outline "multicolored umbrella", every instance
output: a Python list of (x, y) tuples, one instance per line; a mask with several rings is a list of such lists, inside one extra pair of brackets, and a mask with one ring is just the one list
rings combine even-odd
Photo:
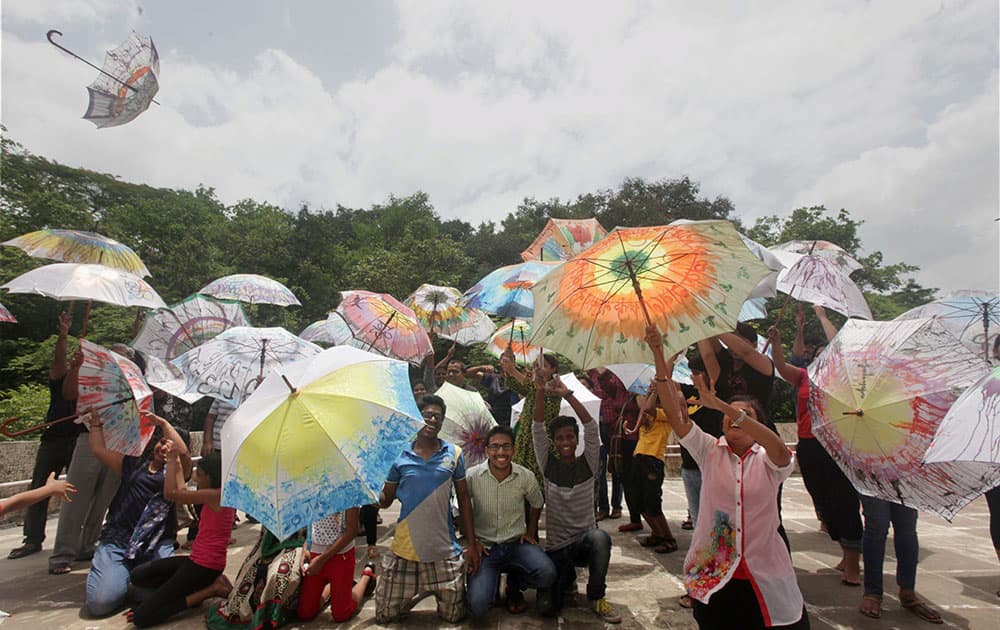
[(102, 422), (105, 442), (108, 449), (131, 456), (140, 456), (156, 428), (144, 415), (152, 409), (152, 392), (147, 385), (139, 368), (132, 361), (97, 344), (81, 339), (80, 343), (84, 358), (78, 377), (79, 395), (77, 406), (80, 413), (92, 408), (97, 409)]
[(443, 338), (451, 340), (461, 345), (468, 345), (487, 342), (497, 329), (496, 325), (489, 317), (486, 313), (478, 309), (473, 309), (469, 308), (465, 310), (468, 314), (468, 319), (461, 328), (453, 333), (443, 333), (439, 335)]
[(317, 354), (322, 350), (318, 346), (300, 338), (280, 327), (269, 328), (235, 327), (227, 330), (207, 342), (188, 351), (170, 362), (185, 374), (186, 382), (185, 393), (194, 393), (228, 401), (238, 407), (255, 389), (258, 377), (264, 376), (272, 370)]
[(18, 247), (30, 256), (71, 263), (98, 264), (123, 270), (139, 276), (150, 276), (151, 274), (133, 249), (115, 240), (97, 233), (84, 231), (59, 229), (42, 229), (5, 241), (2, 245)]
[(559, 352), (583, 369), (617, 363), (648, 363), (653, 355), (644, 342), (646, 326), (655, 322), (664, 332), (665, 353), (672, 354), (697, 341), (736, 327), (738, 313), (748, 294), (769, 271), (745, 246), (731, 223), (724, 221), (701, 221), (666, 226), (615, 229), (607, 237), (537, 282), (532, 289), (536, 301), (531, 343)]
[(57, 263), (37, 268), (18, 276), (1, 287), (13, 293), (26, 293), (42, 295), (59, 300), (90, 300), (128, 307), (135, 306), (154, 309), (167, 307), (162, 299), (148, 283), (138, 276), (125, 271), (97, 264)]
[(328, 314), (328, 319), (314, 322), (305, 328), (299, 335), (302, 339), (319, 344), (325, 344), (329, 346), (350, 345), (357, 347), (362, 347), (364, 343), (355, 338), (353, 330), (341, 314), (335, 310)]
[(871, 311), (860, 289), (850, 278), (850, 271), (843, 259), (831, 256), (801, 254), (779, 250), (774, 250), (775, 255), (786, 264), (786, 268), (779, 273), (777, 289), (795, 299), (829, 308), (849, 317), (872, 319)]
[(1000, 466), (970, 462), (923, 463), (924, 457), (947, 412), (963, 390), (976, 381), (985, 370), (985, 363), (966, 350), (934, 319), (921, 319), (904, 321), (872, 322), (849, 320), (826, 349), (810, 364), (809, 377), (811, 382), (809, 408), (812, 415), (812, 431), (861, 493), (938, 514), (949, 520), (966, 504), (1000, 482)]
[(239, 301), (224, 301), (201, 295), (195, 294), (182, 301), (167, 308), (147, 314), (142, 327), (132, 345), (136, 349), (169, 362), (189, 350), (213, 338), (227, 329), (239, 326), (250, 326)]
[(424, 424), (409, 387), (407, 364), (347, 346), (336, 346), (300, 362), (275, 370), (265, 379), (245, 404), (235, 411), (223, 428), (223, 444), (232, 445), (223, 451), (223, 504), (241, 509), (257, 518), (268, 530), (283, 539), (320, 518), (354, 506), (378, 502), (379, 492), (394, 461)]
[(7, 308), (0, 304), (0, 322), (13, 323), (17, 323), (17, 320), (11, 312)]
[(928, 464), (953, 461), (958, 462), (966, 461), (1000, 465), (1000, 365), (988, 372), (978, 381), (967, 389), (950, 408), (940, 424), (923, 461)]
[(220, 299), (236, 300), (251, 304), (272, 304), (280, 306), (302, 305), (295, 295), (283, 284), (270, 278), (256, 274), (234, 274), (216, 279), (198, 291), (200, 294), (213, 296)]
[(464, 307), (462, 294), (455, 288), (424, 283), (406, 299), (405, 304), (412, 309), (418, 320), (429, 332), (437, 332), (441, 334), (451, 334), (460, 330), (469, 319), (468, 310)]
[(85, 59), (54, 41), (53, 35), (63, 35), (57, 30), (51, 30), (46, 34), (50, 43), (97, 70), (101, 73), (88, 88), (90, 99), (87, 111), (82, 118), (92, 121), (98, 128), (122, 125), (133, 120), (153, 103), (158, 89), (159, 58), (151, 37), (141, 38), (134, 31), (120, 47), (107, 51), (103, 68), (99, 68)]
[(496, 424), (487, 404), (479, 393), (458, 387), (446, 381), (435, 393), (446, 402), (446, 414), (440, 433), (441, 438), (460, 446), (467, 466), (473, 466), (486, 461), (486, 441), (488, 433)]
[(520, 254), (523, 261), (566, 261), (600, 240), (607, 235), (607, 231), (595, 218), (585, 219), (550, 219), (533, 242)]
[(530, 318), (534, 311), (534, 298), (531, 291), (533, 284), (550, 272), (560, 266), (562, 262), (549, 262), (532, 261), (501, 267), (488, 274), (464, 294), (467, 307), (479, 309), (506, 318)]
[(364, 344), (365, 349), (373, 350), (381, 354), (416, 364), (422, 362), (424, 357), (432, 351), (430, 339), (427, 333), (421, 325), (413, 311), (390, 295), (359, 290), (341, 292), (342, 299), (336, 310), (341, 314), (351, 327), (356, 338)]
[(528, 340), (532, 337), (532, 328), (529, 321), (521, 320), (516, 320), (499, 328), (490, 338), (485, 350), (494, 357), (500, 358), (509, 345), (517, 362), (526, 364), (535, 361), (543, 351), (542, 347), (529, 344)]
[(993, 341), (1000, 332), (1000, 295), (996, 292), (969, 290), (955, 292), (921, 306), (912, 309), (898, 316), (897, 320), (931, 317), (939, 319), (943, 326), (955, 335), (967, 349), (989, 360)]

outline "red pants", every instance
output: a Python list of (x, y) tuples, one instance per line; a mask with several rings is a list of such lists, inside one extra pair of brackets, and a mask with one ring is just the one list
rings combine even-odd
[[(353, 580), (355, 568), (355, 551), (354, 547), (346, 552), (332, 556), (324, 565), (319, 575), (304, 575), (299, 590), (298, 617), (303, 620), (312, 620), (321, 612), (323, 588), (330, 583), (330, 605), (332, 618), (336, 622), (342, 622), (351, 618), (357, 610), (357, 606), (352, 597)], [(319, 554), (311, 553), (310, 559), (315, 559)]]

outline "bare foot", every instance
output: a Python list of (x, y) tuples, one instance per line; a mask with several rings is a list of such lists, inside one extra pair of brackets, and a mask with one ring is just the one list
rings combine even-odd
[(882, 607), (882, 598), (880, 595), (872, 594), (866, 594), (863, 597), (859, 606), (859, 611), (867, 617), (877, 619), (881, 617)]
[(845, 563), (844, 559), (840, 559), (842, 560), (835, 566), (835, 570), (842, 572), (844, 571), (845, 567)]
[(234, 586), (225, 574), (218, 576), (214, 582), (216, 596), (221, 597), (227, 597), (231, 592)]

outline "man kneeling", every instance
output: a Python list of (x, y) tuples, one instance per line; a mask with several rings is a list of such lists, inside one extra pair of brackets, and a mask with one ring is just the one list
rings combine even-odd
[[(487, 461), (470, 469), (466, 475), (472, 501), (475, 529), (478, 540), (470, 542), (480, 548), (482, 557), (478, 570), (467, 578), (468, 613), (475, 618), (483, 616), (493, 603), (501, 571), (508, 571), (506, 610), (517, 615), (526, 609), (521, 585), (538, 589), (551, 587), (556, 577), (555, 565), (538, 545), (538, 523), (544, 499), (533, 473), (525, 467), (512, 463), (514, 436), (510, 428), (496, 425), (489, 433), (486, 442)], [(528, 523), (524, 517), (524, 501), (530, 504)]]

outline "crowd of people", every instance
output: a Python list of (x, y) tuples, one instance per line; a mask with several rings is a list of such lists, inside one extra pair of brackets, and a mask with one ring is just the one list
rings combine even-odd
[[(224, 575), (237, 511), (222, 504), (222, 430), (234, 408), (217, 400), (208, 412), (198, 462), (191, 454), (191, 406), (159, 390), (149, 417), (157, 429), (142, 456), (126, 456), (106, 448), (99, 413), (80, 409), (84, 423), (59, 422), (47, 427), (41, 437), (30, 490), (0, 502), (0, 512), (24, 508), (23, 544), (9, 553), (12, 560), (42, 551), (49, 497), (63, 496), (49, 571), (58, 576), (89, 560), (85, 608), (95, 618), (124, 611), (134, 625), (147, 628), (211, 599), (205, 621), (210, 628), (275, 628), (291, 621), (316, 619), (327, 606), (333, 622), (349, 620), (371, 596), (378, 624), (396, 623), (424, 598), (432, 595), (443, 622), (482, 618), (495, 605), (516, 616), (530, 608), (526, 592), (534, 591), (534, 614), (554, 618), (578, 595), (577, 568), (586, 567), (585, 599), (591, 611), (606, 623), (621, 623), (622, 615), (606, 594), (613, 539), (598, 523), (627, 517), (618, 532), (650, 532), (638, 542), (659, 555), (678, 552), (678, 543), (663, 511), (665, 459), (671, 432), (679, 440), (688, 517), (679, 526), (693, 531), (680, 576), (687, 592), (680, 600), (702, 628), (809, 628), (809, 621), (781, 518), (781, 486), (793, 472), (795, 458), (823, 529), (841, 550), (840, 581), (845, 587), (862, 587), (857, 610), (869, 618), (882, 616), (884, 549), (891, 522), (897, 559), (896, 574), (900, 604), (926, 622), (942, 623), (941, 614), (915, 593), (919, 552), (915, 509), (859, 494), (811, 431), (808, 364), (837, 333), (821, 307), (814, 308), (827, 338), (815, 341), (804, 338), (805, 312), (798, 311), (795, 339), (787, 361), (777, 328), (768, 330), (771, 357), (757, 350), (757, 333), (748, 324), (699, 343), (688, 356), (692, 385), (674, 381), (675, 357), (664, 356), (661, 332), (650, 326), (645, 338), (654, 355), (655, 375), (643, 393), (632, 393), (609, 369), (591, 369), (579, 378), (602, 402), (596, 419), (560, 378), (558, 358), (546, 354), (525, 370), (508, 350), (496, 365), (467, 366), (450, 352), (440, 362), (430, 355), (412, 388), (424, 424), (389, 470), (377, 504), (356, 506), (321, 519), (283, 541), (263, 527), (232, 582)], [(497, 422), (485, 438), (486, 462), (467, 468), (462, 448), (439, 437), (448, 406), (435, 392), (444, 382), (482, 392)], [(70, 315), (62, 314), (49, 377), (49, 421), (76, 414), (81, 352), (67, 356)], [(798, 439), (794, 453), (784, 444), (767, 412), (778, 376), (793, 386)], [(379, 510), (401, 503), (389, 550), (380, 554), (378, 543)], [(992, 540), (1000, 560), (1000, 490), (987, 492)], [(364, 567), (358, 575), (355, 540), (365, 534)], [(111, 348), (142, 366), (142, 356), (125, 345)], [(523, 418), (512, 424), (511, 408), (523, 397)], [(187, 542), (177, 538), (186, 526)]]

